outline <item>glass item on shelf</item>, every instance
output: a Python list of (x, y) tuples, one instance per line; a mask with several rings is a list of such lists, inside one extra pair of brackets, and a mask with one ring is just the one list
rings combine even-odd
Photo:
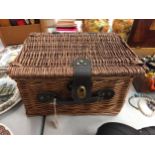
[(109, 28), (109, 24), (108, 19), (86, 19), (84, 20), (83, 21), (83, 27), (82, 25), (83, 32), (108, 32)]
[(133, 23), (134, 20), (132, 19), (115, 19), (113, 22), (112, 29), (114, 30), (112, 31), (120, 35), (122, 38), (123, 39), (126, 41), (128, 38), (128, 36), (132, 27)]

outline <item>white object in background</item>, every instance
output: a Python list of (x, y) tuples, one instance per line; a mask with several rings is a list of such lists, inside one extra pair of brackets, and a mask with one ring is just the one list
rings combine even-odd
[[(22, 48), (22, 45), (18, 45), (18, 47), (16, 46), (8, 46), (5, 50), (5, 51), (0, 60), (0, 66), (8, 66), (9, 64), (10, 63), (15, 60), (15, 59), (19, 54)], [(15, 48), (16, 47), (18, 48)]]
[(82, 32), (82, 21), (78, 20), (78, 22), (76, 19), (75, 23), (77, 26), (77, 28), (78, 32)]
[(142, 113), (143, 114), (148, 117), (152, 117), (155, 113), (155, 111), (149, 108), (147, 99), (139, 99), (138, 103), (138, 107), (139, 109)]
[(52, 27), (54, 28), (49, 28), (47, 29), (49, 34), (50, 33), (56, 32), (56, 28)]
[(114, 19), (109, 19), (109, 28), (108, 32), (112, 32), (112, 27)]
[(13, 96), (11, 96), (8, 100), (3, 103), (0, 104), (0, 115), (6, 112), (12, 108), (21, 101), (21, 97), (16, 83), (15, 81), (8, 77), (4, 77), (0, 79), (0, 87), (4, 85), (5, 84), (7, 84), (6, 87), (9, 87), (11, 84), (15, 90), (14, 91)]
[(12, 108), (20, 102), (21, 102), (21, 97), (18, 89), (16, 86), (16, 89), (12, 97), (7, 100), (7, 101), (0, 105), (0, 115), (1, 115), (6, 112)]

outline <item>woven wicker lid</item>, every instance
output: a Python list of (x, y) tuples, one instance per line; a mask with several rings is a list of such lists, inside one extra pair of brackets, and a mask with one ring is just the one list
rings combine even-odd
[(15, 77), (42, 77), (65, 76), (73, 76), (73, 69), (72, 64), (75, 59), (80, 58), (85, 58), (91, 60), (92, 72), (93, 75), (114, 76), (122, 76), (133, 75), (144, 74), (144, 70), (139, 59), (135, 54), (128, 46), (118, 35), (111, 33), (63, 33), (59, 34), (43, 33), (31, 33), (24, 43), (22, 51), (15, 61), (10, 65), (9, 70), (10, 76)]

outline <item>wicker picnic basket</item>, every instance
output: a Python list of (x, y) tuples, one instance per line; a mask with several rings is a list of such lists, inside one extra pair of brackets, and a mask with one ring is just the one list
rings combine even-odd
[(40, 33), (31, 33), (24, 43), (22, 51), (15, 61), (9, 66), (9, 73), (12, 78), (16, 80), (22, 97), (23, 102), (25, 105), (27, 115), (46, 115), (54, 113), (54, 104), (56, 107), (57, 114), (83, 115), (94, 114), (99, 114), (113, 115), (118, 113), (121, 109), (130, 83), (134, 76), (144, 74), (144, 70), (139, 59), (138, 58), (121, 38), (115, 34), (111, 33), (64, 33), (60, 34)]

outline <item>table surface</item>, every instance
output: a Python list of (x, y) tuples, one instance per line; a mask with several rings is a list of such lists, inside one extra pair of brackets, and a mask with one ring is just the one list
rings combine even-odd
[(70, 116), (58, 115), (58, 128), (54, 128), (52, 124), (53, 117), (52, 115), (45, 117), (38, 116), (32, 117), (27, 117), (25, 113), (25, 109), (23, 104), (19, 104), (9, 111), (4, 114), (0, 116), (0, 123), (2, 123), (9, 127), (13, 134), (18, 135), (38, 135), (42, 134), (49, 135), (92, 135), (96, 133), (98, 127), (103, 124), (107, 122), (119, 122), (130, 125), (131, 126), (138, 129), (143, 127), (150, 126), (155, 126), (155, 116), (151, 117), (147, 117), (132, 107), (128, 104), (128, 97), (135, 93), (135, 90), (132, 85), (131, 85), (127, 95), (126, 98), (124, 105), (121, 111), (118, 115), (114, 116), (104, 116), (106, 115), (98, 116), (92, 116), (94, 115), (88, 116)]
[[(138, 129), (143, 127), (150, 126), (155, 126), (155, 116), (151, 117), (147, 117), (132, 107), (128, 104), (128, 97), (135, 93), (135, 90), (132, 85), (131, 85), (127, 95), (126, 98), (124, 105), (121, 111), (118, 115), (114, 116), (104, 116), (106, 115), (98, 116), (92, 116), (94, 115), (88, 116), (69, 116), (59, 115), (58, 118), (58, 129), (54, 128), (52, 124), (53, 116), (42, 117), (40, 116), (31, 117), (27, 117), (25, 113), (25, 108), (23, 104), (19, 104), (7, 112), (1, 115), (0, 116), (0, 123), (2, 123), (9, 127), (13, 134), (18, 135), (38, 135), (42, 134), (49, 135), (59, 134), (64, 135), (70, 134), (77, 135), (86, 135), (95, 134), (98, 127), (103, 124), (107, 122), (120, 122), (131, 126)], [(5, 49), (8, 51), (8, 55), (9, 56), (5, 57), (5, 61), (9, 60), (11, 56), (17, 55), (21, 49), (21, 45), (17, 49), (9, 47)], [(0, 50), (4, 49), (4, 48), (0, 42)], [(153, 95), (155, 98), (155, 94), (150, 94)], [(11, 52), (12, 54), (9, 53)]]

